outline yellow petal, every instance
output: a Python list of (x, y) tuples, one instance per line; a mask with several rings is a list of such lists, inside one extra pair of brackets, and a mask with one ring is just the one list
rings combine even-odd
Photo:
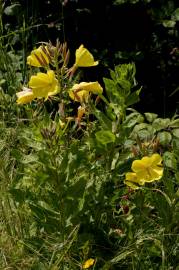
[(17, 97), (17, 103), (20, 104), (25, 104), (31, 102), (35, 97), (30, 89), (16, 93)]
[(102, 94), (103, 90), (103, 89), (100, 84), (96, 81), (97, 82), (82, 82), (79, 84), (73, 85), (75, 86), (71, 89), (76, 90), (82, 89), (90, 92), (91, 92), (95, 94)]
[(89, 97), (89, 92), (85, 91), (86, 90), (76, 91), (70, 90), (69, 93), (70, 98), (75, 101), (80, 102), (87, 102)]
[(41, 67), (41, 65), (35, 56), (29, 55), (27, 58), (27, 64), (33, 66), (37, 67)]
[(89, 95), (90, 92), (94, 94), (101, 94), (103, 92), (103, 88), (101, 86), (98, 82), (82, 82), (78, 84), (76, 84), (70, 89), (69, 94), (70, 98), (76, 101), (81, 102), (85, 101), (86, 102), (88, 101)]
[(163, 168), (159, 168), (153, 169), (155, 168), (149, 168), (148, 170), (149, 172), (148, 179), (145, 179), (146, 182), (153, 182), (153, 181), (161, 179), (163, 175)]
[(95, 260), (91, 258), (86, 261), (85, 262), (83, 265), (83, 269), (87, 269), (94, 265)]
[(47, 46), (40, 46), (40, 47), (32, 51), (30, 55), (27, 58), (27, 64), (32, 66), (39, 67), (45, 66), (48, 65), (50, 60), (49, 59), (50, 56), (48, 50)]
[(126, 177), (126, 181), (130, 181), (137, 182), (137, 177), (136, 173), (131, 172), (127, 172), (125, 176)]
[(123, 182), (128, 186), (133, 189), (139, 189), (140, 186), (139, 186), (132, 182), (126, 181)]
[(58, 81), (55, 77), (54, 71), (50, 70), (46, 72), (48, 73), (37, 73), (37, 75), (35, 75), (31, 76), (29, 83), (29, 87), (32, 89), (33, 93), (36, 97), (44, 97), (46, 98), (51, 95), (57, 94), (59, 91), (59, 85)]
[(136, 183), (140, 185), (144, 185), (145, 181), (143, 180), (144, 178), (143, 177), (139, 177), (138, 174), (131, 172), (127, 172), (125, 176), (126, 176), (125, 181), (133, 183), (133, 184)]
[(84, 47), (82, 44), (76, 51), (76, 58), (75, 65), (79, 67), (87, 67), (94, 66), (98, 65), (98, 61), (94, 61), (94, 58), (92, 54), (85, 48)]
[(157, 153), (153, 154), (150, 158), (151, 158), (152, 165), (161, 165), (162, 161), (162, 157)]
[[(142, 171), (146, 169), (146, 165), (147, 161), (146, 159), (144, 160), (145, 162), (141, 161), (143, 160), (134, 160), (132, 164), (132, 167), (131, 167), (133, 171), (137, 173), (137, 172)], [(146, 158), (148, 158), (147, 156)]]

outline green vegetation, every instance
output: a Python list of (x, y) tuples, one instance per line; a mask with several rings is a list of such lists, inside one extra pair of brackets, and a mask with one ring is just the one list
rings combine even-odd
[[(20, 30), (11, 28), (2, 21), (4, 11), (7, 16), (22, 6), (12, 1), (11, 5), (7, 7), (1, 1), (0, 78), (0, 211), (0, 270), (75, 270), (82, 269), (105, 270), (125, 269), (177, 270), (179, 265), (179, 233), (178, 229), (179, 211), (179, 119), (177, 114), (163, 118), (152, 111), (140, 112), (135, 109), (136, 104), (144, 102), (141, 97), (143, 89), (136, 79), (136, 66), (134, 62), (119, 64), (107, 69), (106, 76), (92, 80), (84, 76), (88, 71), (96, 69), (99, 58), (102, 63), (102, 54), (93, 56), (84, 46), (77, 47), (75, 52), (71, 52), (66, 43), (58, 41), (54, 42), (42, 42), (29, 54), (35, 44), (28, 44), (29, 37), (27, 31), (25, 15), (18, 20)], [(117, 1), (114, 5), (120, 5), (124, 2), (136, 3), (141, 1)], [(13, 40), (18, 34), (22, 37), (17, 42)], [(170, 20), (177, 20), (177, 12)]]

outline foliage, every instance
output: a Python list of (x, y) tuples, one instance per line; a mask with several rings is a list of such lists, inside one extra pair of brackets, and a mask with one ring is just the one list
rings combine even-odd
[[(27, 75), (29, 81), (22, 88), (29, 87), (32, 79), (36, 78), (37, 74), (41, 74), (43, 84), (47, 69), (53, 71), (58, 82), (58, 91), (51, 92), (54, 86), (53, 84), (42, 91), (38, 80), (34, 81), (33, 87), (28, 89), (34, 96), (34, 100), (28, 100), (28, 104), (22, 106), (15, 103), (15, 94), (6, 94), (7, 84), (2, 85), (1, 106), (1, 129), (0, 152), (2, 166), (0, 171), (2, 200), (1, 205), (1, 229), (3, 236), (0, 243), (1, 247), (1, 254), (0, 261), (3, 268), (22, 269), (87, 269), (88, 265), (92, 269), (160, 269), (175, 269), (178, 264), (178, 161), (178, 141), (179, 121), (176, 114), (171, 118), (161, 118), (156, 114), (150, 112), (140, 113), (130, 106), (138, 102), (141, 89), (135, 80), (136, 71), (134, 63), (119, 65), (110, 70), (110, 77), (103, 78), (104, 85), (103, 89), (97, 84), (80, 83), (80, 68), (75, 65), (68, 67), (68, 53), (67, 45), (58, 42), (54, 45), (45, 43), (40, 46), (48, 46), (43, 52), (50, 55), (49, 62), (45, 60), (44, 54), (37, 55), (38, 65), (29, 71)], [(128, 188), (125, 184), (125, 174), (130, 171), (133, 161), (146, 156), (150, 156), (154, 153), (159, 153), (163, 160), (164, 172), (161, 180), (148, 183), (136, 190)], [(89, 93), (81, 100), (81, 93)], [(27, 93), (26, 89), (20, 92), (22, 96)], [(92, 57), (89, 51), (85, 48), (87, 55)], [(70, 97), (71, 90), (75, 98)]]

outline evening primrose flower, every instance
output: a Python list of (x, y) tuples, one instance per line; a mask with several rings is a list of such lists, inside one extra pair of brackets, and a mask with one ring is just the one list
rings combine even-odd
[(94, 265), (95, 260), (91, 258), (86, 261), (85, 262), (83, 265), (83, 269), (87, 269)]
[(99, 62), (98, 61), (94, 61), (94, 58), (92, 54), (85, 48), (84, 49), (84, 45), (82, 45), (76, 50), (75, 57), (75, 64), (69, 70), (70, 79), (72, 78), (74, 74), (78, 67), (90, 67), (98, 65)]
[(162, 175), (163, 176), (162, 157), (158, 154), (156, 153), (149, 157), (147, 156), (143, 157), (141, 160), (137, 160), (133, 161), (132, 166), (132, 170), (137, 174), (137, 178), (140, 180), (145, 180), (145, 182), (153, 182), (153, 181), (161, 179)]
[(47, 73), (42, 73), (40, 72), (35, 75), (31, 76), (29, 83), (29, 87), (31, 88), (33, 93), (35, 97), (42, 98), (44, 98), (43, 97), (47, 99), (49, 96), (54, 95), (58, 93), (60, 89), (59, 90), (59, 85), (58, 81), (55, 77), (55, 74), (53, 70), (48, 70)]
[(75, 53), (76, 58), (75, 62), (75, 66), (80, 67), (89, 67), (98, 65), (99, 62), (98, 61), (94, 61), (94, 58), (92, 54), (85, 48), (84, 49), (84, 45), (81, 45), (76, 51), (76, 55)]
[(161, 179), (162, 175), (163, 177), (162, 157), (158, 154), (156, 153), (151, 156), (146, 156), (144, 157), (140, 160), (134, 160), (131, 167), (133, 172), (127, 172), (125, 176), (125, 184), (129, 186), (134, 189), (136, 189), (143, 185), (147, 182), (153, 182), (153, 181)]
[(87, 102), (89, 97), (90, 93), (97, 94), (102, 94), (103, 90), (103, 89), (99, 83), (97, 82), (82, 82), (78, 84), (76, 84), (70, 89), (69, 94), (70, 98), (74, 100), (74, 101), (83, 102)]
[(24, 87), (23, 86), (23, 91), (21, 91), (17, 93), (16, 92), (17, 97), (17, 101), (15, 101), (19, 104), (26, 104), (32, 101), (35, 97), (31, 89)]
[(47, 46), (41, 46), (38, 48), (33, 50), (31, 53), (27, 58), (27, 64), (35, 67), (39, 67), (46, 66), (48, 65), (50, 60), (50, 56)]

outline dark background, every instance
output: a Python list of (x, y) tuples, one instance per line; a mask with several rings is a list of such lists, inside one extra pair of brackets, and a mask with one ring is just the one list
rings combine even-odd
[[(16, 5), (12, 10), (12, 14), (5, 13), (3, 18), (6, 23), (9, 23), (9, 28), (16, 29), (25, 22), (26, 26), (34, 26), (26, 32), (26, 45), (27, 51), (31, 51), (32, 47), (39, 41), (46, 41), (50, 40), (55, 43), (57, 37), (61, 42), (66, 41), (71, 52), (71, 61), (73, 62), (75, 49), (82, 44), (92, 52), (96, 60), (100, 60), (100, 66), (85, 70), (85, 80), (98, 80), (102, 81), (102, 77), (109, 75), (108, 68), (112, 68), (116, 65), (124, 63), (135, 62), (137, 71), (136, 78), (139, 85), (143, 87), (141, 94), (141, 102), (134, 107), (143, 112), (151, 111), (158, 114), (162, 117), (172, 116), (176, 111), (178, 106), (178, 92), (172, 95), (179, 85), (179, 66), (178, 61), (179, 51), (178, 46), (179, 36), (178, 31), (179, 19), (175, 14), (178, 7), (177, 1), (151, 0), (69, 0), (62, 1), (27, 0), (23, 1), (6, 1), (6, 7)], [(21, 38), (19, 34), (19, 42), (16, 37), (15, 47), (20, 48), (20, 42)], [(166, 25), (167, 21), (172, 21), (176, 25)]]

